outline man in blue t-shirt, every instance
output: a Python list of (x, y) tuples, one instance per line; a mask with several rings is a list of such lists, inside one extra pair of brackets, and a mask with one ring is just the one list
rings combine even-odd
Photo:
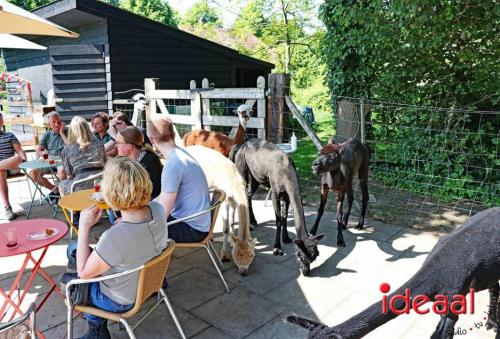
[[(43, 153), (47, 152), (50, 157), (61, 157), (61, 153), (66, 143), (67, 139), (65, 132), (65, 126), (61, 119), (60, 115), (55, 111), (47, 114), (48, 121), (51, 129), (43, 135), (35, 149), (38, 157), (42, 157)], [(29, 174), (34, 181), (45, 187), (57, 195), (58, 193), (58, 188), (46, 178), (42, 175), (50, 173), (50, 170), (31, 169)], [(67, 178), (61, 165), (57, 170), (57, 174), (60, 180)]]
[[(162, 204), (169, 221), (186, 217), (207, 209), (210, 205), (210, 199), (207, 181), (203, 171), (199, 164), (183, 149), (176, 147), (172, 121), (167, 116), (153, 121), (148, 121), (148, 127), (149, 137), (156, 149), (161, 152), (166, 161), (162, 171), (161, 182), (161, 193), (156, 200)], [(169, 237), (179, 243), (198, 242), (206, 237), (210, 229), (211, 213), (206, 213), (197, 217), (168, 226)]]
[(3, 206), (0, 210), (0, 219), (11, 220), (17, 216), (13, 212), (9, 200), (8, 184), (7, 182), (8, 170), (17, 168), (21, 162), (26, 161), (26, 155), (15, 135), (11, 133), (3, 131), (3, 125), (4, 123), (3, 116), (0, 112), (0, 202)]

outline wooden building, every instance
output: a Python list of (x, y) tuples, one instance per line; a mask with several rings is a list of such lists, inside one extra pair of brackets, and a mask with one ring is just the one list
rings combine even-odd
[(31, 81), (31, 87), (34, 102), (40, 102), (52, 87), (55, 93), (57, 110), (66, 120), (75, 115), (88, 116), (98, 111), (113, 111), (112, 101), (118, 92), (134, 89), (144, 89), (144, 78), (159, 78), (161, 89), (188, 89), (190, 80), (200, 81), (207, 77), (217, 88), (230, 87), (255, 87), (257, 76), (267, 76), (275, 65), (243, 55), (234, 50), (171, 27), (156, 22), (97, 0), (60, 0), (39, 8), (34, 13), (81, 34), (78, 39), (46, 37), (41, 38), (31, 37), (30, 40), (48, 47), (45, 51), (4, 50), (4, 54), (7, 70)]

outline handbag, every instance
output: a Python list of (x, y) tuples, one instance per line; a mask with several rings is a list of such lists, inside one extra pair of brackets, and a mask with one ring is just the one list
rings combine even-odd
[[(73, 305), (86, 305), (88, 302), (89, 286), (89, 283), (73, 285), (70, 288), (70, 298)], [(78, 275), (75, 273), (64, 273), (59, 277), (59, 281), (61, 285), (61, 289), (65, 291), (65, 287), (68, 282), (74, 279), (79, 279)]]

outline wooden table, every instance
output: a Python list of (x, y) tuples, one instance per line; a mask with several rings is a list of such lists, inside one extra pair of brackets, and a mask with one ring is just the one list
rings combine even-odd
[[(0, 224), (0, 258), (9, 257), (19, 255), (25, 255), (25, 258), (7, 294), (0, 286), (0, 294), (4, 299), (0, 309), (0, 321), (6, 316), (7, 310), (9, 305), (15, 310), (7, 321), (12, 320), (17, 314), (22, 315), (20, 307), (32, 284), (38, 273), (50, 284), (50, 289), (48, 293), (38, 305), (36, 311), (38, 312), (45, 303), (48, 298), (54, 291), (64, 300), (65, 296), (50, 276), (41, 266), (49, 246), (57, 242), (65, 236), (68, 230), (67, 225), (61, 221), (49, 219), (34, 219), (30, 220), (17, 221), (9, 223)], [(49, 227), (58, 230), (58, 233), (44, 240), (32, 240), (28, 239), (28, 235), (33, 232), (42, 231)], [(9, 228), (16, 228), (18, 247), (10, 249), (6, 245), (7, 242), (3, 231)], [(34, 266), (24, 287), (19, 286), (22, 277), (30, 261)], [(33, 252), (42, 248), (41, 255), (36, 258), (33, 254)], [(17, 300), (13, 298), (17, 291), (18, 296)], [(38, 330), (39, 337), (45, 338)]]
[(71, 239), (73, 231), (78, 235), (77, 229), (74, 225), (67, 211), (75, 212), (79, 212), (91, 206), (95, 205), (99, 208), (107, 211), (111, 210), (109, 213), (114, 216), (112, 209), (103, 201), (99, 203), (91, 198), (94, 192), (94, 189), (87, 189), (85, 190), (81, 190), (62, 197), (59, 201), (59, 205), (62, 209), (67, 221), (71, 226), (69, 239)]

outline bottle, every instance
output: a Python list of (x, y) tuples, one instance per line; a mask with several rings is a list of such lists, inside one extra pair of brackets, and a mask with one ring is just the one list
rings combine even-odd
[(291, 147), (291, 151), (294, 152), (297, 148), (297, 137), (296, 137), (294, 132), (293, 131), (290, 141)]

